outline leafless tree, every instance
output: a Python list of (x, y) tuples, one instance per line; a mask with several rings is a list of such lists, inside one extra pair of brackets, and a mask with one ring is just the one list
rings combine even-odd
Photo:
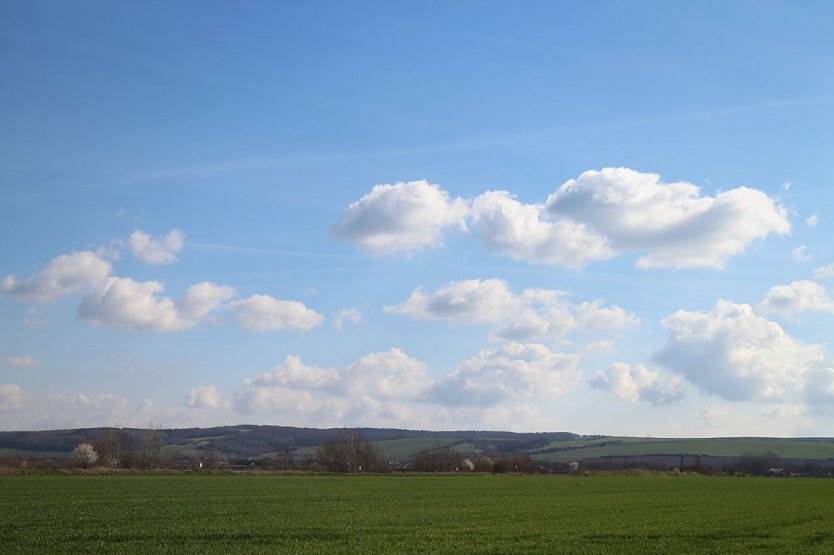
[(152, 421), (149, 421), (148, 425), (143, 434), (144, 465), (148, 468), (159, 468), (161, 463), (161, 452), (164, 441), (164, 434), (160, 424), (156, 424)]
[(384, 472), (389, 470), (381, 453), (366, 440), (362, 436), (358, 430), (352, 429), (342, 429), (335, 440), (320, 447), (318, 453), (318, 461), (332, 472)]
[(205, 466), (209, 469), (213, 469), (216, 465), (216, 446), (214, 438), (208, 440), (205, 450)]
[(98, 452), (102, 460), (108, 467), (117, 468), (125, 465), (125, 445), (126, 441), (124, 432), (117, 424), (112, 427), (107, 428), (97, 437), (91, 442)]

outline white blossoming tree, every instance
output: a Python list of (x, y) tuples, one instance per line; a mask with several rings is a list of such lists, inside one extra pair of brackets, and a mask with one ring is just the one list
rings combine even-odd
[(98, 460), (98, 455), (93, 446), (89, 443), (81, 443), (73, 450), (73, 460), (79, 464), (84, 468), (87, 468), (94, 465)]

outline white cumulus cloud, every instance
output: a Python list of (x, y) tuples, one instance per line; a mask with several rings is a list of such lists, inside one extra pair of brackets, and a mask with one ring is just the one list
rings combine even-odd
[(400, 349), (392, 349), (388, 351), (368, 354), (346, 368), (341, 375), (341, 388), (345, 394), (352, 396), (361, 395), (384, 399), (415, 399), (420, 397), (428, 388), (431, 384), (425, 364), (409, 356)]
[(209, 282), (202, 282), (189, 287), (182, 299), (176, 302), (176, 307), (181, 317), (186, 320), (191, 321), (199, 320), (203, 318), (211, 312), (236, 295), (235, 288), (220, 285)]
[(655, 355), (654, 360), (675, 373), (681, 375), (702, 390), (732, 401), (748, 400), (778, 402), (802, 392), (810, 373), (826, 362), (821, 345), (807, 345), (793, 339), (779, 325), (756, 314), (750, 306), (721, 300), (711, 311), (679, 311), (663, 320), (663, 325), (671, 330), (665, 346)]
[(166, 235), (162, 237), (154, 238), (142, 230), (136, 230), (130, 235), (129, 242), (133, 255), (148, 264), (155, 265), (172, 263), (177, 260), (177, 253), (183, 248), (185, 235), (181, 229), (173, 229)]
[(828, 295), (824, 287), (816, 282), (805, 280), (799, 280), (786, 285), (775, 286), (769, 289), (761, 304), (761, 311), (766, 314), (770, 313), (781, 314), (788, 316), (811, 311), (834, 313), (834, 301)]
[(244, 381), (244, 387), (277, 387), (293, 389), (320, 390), (326, 390), (333, 391), (337, 390), (341, 378), (339, 372), (334, 369), (316, 367), (303, 364), (299, 356), (289, 355), (285, 360), (271, 371), (253, 379)]
[(806, 218), (804, 221), (807, 226), (810, 227), (815, 227), (819, 224), (819, 219), (818, 214), (814, 213)]
[(538, 264), (579, 267), (591, 261), (604, 259), (615, 255), (605, 237), (595, 232), (583, 224), (566, 219), (555, 221), (549, 220), (543, 206), (538, 204), (524, 204), (505, 191), (490, 191), (475, 198), (472, 204), (472, 228), (490, 250), (513, 258)]
[(449, 194), (438, 186), (422, 180), (403, 183), (376, 185), (369, 193), (348, 207), (333, 229), (333, 233), (341, 239), (358, 244), (374, 254), (386, 255), (396, 252), (409, 252), (440, 245), (443, 229), (454, 225), (465, 227), (464, 219), (468, 213), (468, 203), (461, 198), (452, 199)]
[(583, 172), (577, 179), (567, 180), (547, 201), (548, 212), (585, 224), (608, 239), (612, 247), (618, 250), (649, 251), (637, 262), (640, 268), (666, 267), (681, 268), (705, 267), (722, 269), (728, 258), (744, 251), (751, 242), (773, 233), (784, 234), (790, 231), (786, 210), (760, 190), (742, 187), (719, 193), (716, 197), (702, 196), (697, 186), (686, 182), (662, 183), (658, 174), (640, 172), (627, 168), (605, 168)]
[(156, 281), (138, 282), (130, 278), (110, 277), (100, 285), (90, 290), (83, 299), (78, 309), (78, 317), (84, 321), (132, 332), (151, 331), (173, 331), (187, 329), (195, 326), (213, 310), (219, 308), (221, 304), (235, 294), (232, 288), (204, 282), (190, 287), (183, 298), (175, 303), (171, 298), (161, 296), (164, 290), (164, 285)]
[(649, 403), (655, 405), (667, 405), (683, 398), (682, 388), (685, 381), (679, 376), (657, 370), (652, 370), (642, 365), (633, 366), (622, 363), (614, 363), (604, 371), (599, 371), (594, 379), (590, 382), (592, 387), (608, 391), (623, 399), (635, 403)]
[(485, 350), (463, 362), (454, 372), (435, 384), (429, 397), (436, 402), (448, 405), (494, 406), (507, 399), (539, 397), (551, 398), (560, 396), (575, 386), (579, 379), (579, 356), (554, 352), (541, 344), (529, 344), (509, 343), (497, 349)]
[(186, 398), (185, 405), (191, 408), (218, 409), (224, 408), (225, 404), (222, 399), (222, 392), (216, 387), (212, 385), (205, 385), (192, 388), (189, 394)]
[(288, 330), (307, 331), (321, 324), (325, 318), (320, 314), (309, 308), (300, 301), (290, 301), (278, 299), (268, 295), (253, 295), (246, 299), (233, 302), (228, 305), (235, 314), (241, 326), (250, 331), (264, 332), (271, 330)]
[(406, 301), (399, 305), (385, 307), (385, 311), (407, 315), (421, 319), (444, 320), (459, 324), (473, 324), (496, 323), (506, 319), (508, 315), (520, 311), (524, 306), (523, 301), (511, 292), (504, 280), (494, 279), (479, 280), (475, 279), (449, 283), (434, 293), (427, 294), (420, 288), (416, 289)]
[(110, 275), (112, 268), (110, 262), (104, 260), (96, 253), (89, 251), (84, 251), (56, 257), (39, 273), (19, 283), (13, 274), (9, 274), (0, 284), (0, 291), (22, 300), (43, 303), (51, 302), (60, 297), (78, 292), (102, 282)]
[(138, 282), (130, 278), (109, 277), (103, 284), (86, 294), (78, 310), (79, 319), (128, 331), (171, 331), (188, 328), (189, 324), (179, 316), (174, 302), (170, 298), (158, 296), (164, 291), (164, 286), (158, 281)]
[(545, 337), (561, 337), (574, 332), (592, 333), (622, 331), (636, 325), (638, 318), (616, 305), (606, 306), (601, 300), (587, 301), (575, 305), (566, 299), (567, 294), (561, 291), (540, 289), (528, 289), (519, 294), (513, 293), (505, 281), (498, 279), (472, 279), (448, 283), (432, 293), (427, 293), (421, 288), (416, 289), (407, 300), (398, 305), (386, 306), (384, 311), (407, 315), (415, 319), (442, 320), (457, 324), (498, 324), (494, 335), (500, 339), (517, 341)]

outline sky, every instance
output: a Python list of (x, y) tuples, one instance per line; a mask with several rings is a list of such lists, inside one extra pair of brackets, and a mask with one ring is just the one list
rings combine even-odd
[(438, 2), (9, 2), (0, 9), (0, 430), (159, 425), (171, 427), (259, 424), (319, 427), (364, 426), (437, 430), (487, 429), (669, 437), (754, 436), (831, 436), (834, 432), (834, 189), (834, 6), (828, 2)]

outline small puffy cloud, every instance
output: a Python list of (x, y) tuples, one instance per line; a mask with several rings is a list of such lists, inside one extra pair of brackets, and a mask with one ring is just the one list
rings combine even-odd
[(86, 294), (78, 310), (78, 318), (85, 321), (129, 331), (172, 331), (188, 328), (191, 324), (180, 316), (174, 303), (169, 297), (159, 297), (165, 287), (158, 281), (138, 282), (130, 278), (109, 277), (103, 284)]
[(166, 235), (162, 237), (153, 238), (148, 234), (141, 230), (136, 230), (130, 235), (129, 242), (133, 255), (148, 264), (155, 265), (172, 263), (177, 261), (177, 253), (183, 248), (185, 235), (181, 229), (173, 229)]
[(791, 256), (792, 260), (799, 262), (809, 261), (812, 257), (808, 251), (807, 246), (803, 245), (796, 248), (791, 251)]
[(183, 319), (191, 321), (195, 321), (203, 318), (210, 312), (218, 308), (224, 303), (236, 295), (235, 288), (220, 285), (209, 282), (202, 282), (192, 286), (187, 290), (185, 295), (176, 304), (176, 308)]
[(698, 187), (687, 182), (663, 183), (657, 174), (639, 172), (626, 168), (606, 168), (583, 172), (578, 178), (569, 180), (547, 199), (547, 208), (549, 212), (588, 226), (607, 239), (611, 247), (617, 250), (641, 250), (649, 252), (637, 261), (640, 268), (693, 268), (698, 267), (723, 268), (728, 258), (744, 251), (749, 244), (772, 233), (785, 234), (791, 230), (786, 211), (760, 190), (742, 187), (720, 193), (715, 197), (702, 196)]
[(543, 205), (522, 203), (506, 191), (491, 191), (478, 196), (472, 203), (472, 224), (475, 232), (491, 251), (508, 256), (515, 260), (525, 260), (536, 264), (565, 266), (575, 268), (580, 267), (591, 261), (609, 258), (614, 254), (605, 237), (595, 232), (583, 224), (566, 219), (555, 221), (548, 220)]
[(573, 309), (577, 330), (590, 333), (601, 330), (612, 331), (624, 330), (636, 325), (639, 321), (637, 317), (616, 305), (604, 306), (601, 300), (598, 299), (593, 301), (586, 301), (578, 304)]
[(598, 372), (596, 378), (590, 382), (592, 387), (610, 392), (621, 398), (634, 403), (649, 403), (657, 406), (670, 404), (683, 398), (682, 388), (684, 381), (680, 376), (656, 370), (651, 370), (642, 365), (633, 366), (623, 363), (614, 363), (605, 370)]
[(834, 278), (834, 263), (826, 266), (820, 267), (815, 269), (813, 273), (815, 279), (829, 279)]
[(20, 367), (30, 367), (38, 365), (40, 361), (30, 356), (14, 356), (6, 358), (6, 363), (11, 366)]
[(834, 313), (834, 301), (828, 295), (824, 287), (814, 281), (802, 280), (789, 283), (791, 284), (777, 286), (770, 288), (761, 304), (761, 312), (768, 314), (780, 314), (788, 316), (811, 311)]
[(702, 390), (732, 401), (745, 400), (779, 402), (802, 391), (809, 374), (826, 361), (820, 345), (806, 345), (793, 339), (778, 324), (755, 314), (751, 306), (722, 300), (710, 311), (678, 311), (661, 322), (671, 331), (666, 344), (653, 358), (671, 371), (684, 377)]
[(788, 179), (781, 184), (782, 188), (786, 191), (789, 191), (792, 187), (794, 183)]
[(254, 295), (246, 299), (230, 303), (229, 307), (235, 314), (241, 326), (250, 331), (264, 332), (271, 330), (287, 330), (307, 331), (321, 324), (324, 319), (322, 315), (307, 307), (301, 301), (289, 301), (277, 299), (268, 295)]
[(218, 388), (212, 385), (205, 385), (192, 388), (185, 401), (186, 406), (193, 408), (216, 409), (224, 408), (225, 404), (222, 399), (222, 393)]
[(606, 306), (599, 300), (574, 304), (565, 299), (567, 294), (561, 291), (540, 289), (528, 289), (519, 294), (512, 293), (505, 281), (497, 279), (475, 279), (452, 282), (431, 293), (426, 293), (419, 287), (402, 304), (384, 307), (384, 311), (407, 315), (415, 319), (442, 320), (457, 324), (498, 324), (494, 335), (501, 340), (520, 341), (543, 337), (561, 337), (574, 332), (590, 333), (624, 331), (638, 322), (638, 318), (615, 305)]
[(807, 226), (812, 228), (817, 226), (819, 222), (819, 219), (818, 214), (814, 213), (805, 219), (804, 221)]
[(333, 322), (336, 328), (341, 331), (345, 323), (350, 323), (356, 325), (362, 323), (363, 319), (362, 313), (358, 308), (342, 309), (333, 319)]
[(494, 406), (509, 398), (558, 397), (574, 387), (579, 379), (579, 356), (554, 352), (543, 345), (510, 343), (497, 349), (485, 350), (465, 361), (453, 372), (434, 385), (429, 398), (441, 404), (454, 405)]
[(2, 384), (0, 387), (0, 412), (14, 410), (20, 408), (23, 404), (24, 397), (22, 388), (18, 385), (14, 384)]
[(412, 358), (398, 348), (383, 352), (368, 354), (346, 368), (341, 376), (341, 389), (347, 395), (351, 396), (362, 395), (385, 399), (415, 399), (419, 397), (432, 385), (425, 364)]
[(459, 324), (473, 324), (496, 323), (506, 319), (508, 315), (521, 311), (524, 306), (523, 301), (511, 292), (504, 280), (494, 279), (476, 279), (449, 283), (434, 293), (426, 295), (421, 288), (416, 289), (406, 301), (399, 305), (385, 307), (384, 311), (407, 315), (419, 319), (444, 320)]
[(468, 203), (461, 198), (452, 199), (449, 194), (438, 186), (422, 180), (403, 183), (377, 185), (366, 195), (348, 207), (333, 229), (333, 233), (341, 239), (358, 244), (374, 254), (385, 255), (397, 252), (411, 252), (440, 245), (443, 228), (455, 225), (466, 228), (464, 220), (468, 213)]
[(244, 381), (244, 387), (278, 387), (292, 389), (319, 390), (326, 390), (335, 391), (338, 387), (340, 376), (339, 372), (334, 369), (316, 367), (303, 364), (299, 356), (291, 355), (270, 372), (263, 374), (255, 379)]
[(100, 283), (110, 275), (112, 268), (110, 262), (102, 259), (98, 254), (88, 251), (84, 251), (60, 256), (51, 260), (47, 267), (39, 273), (19, 283), (13, 274), (8, 275), (0, 284), (0, 291), (21, 300), (42, 303), (51, 302), (62, 296), (72, 294)]
[(307, 416), (322, 409), (322, 401), (316, 398), (308, 391), (279, 387), (250, 387), (244, 386), (235, 396), (234, 406), (237, 411), (244, 413), (263, 413), (303, 415)]

